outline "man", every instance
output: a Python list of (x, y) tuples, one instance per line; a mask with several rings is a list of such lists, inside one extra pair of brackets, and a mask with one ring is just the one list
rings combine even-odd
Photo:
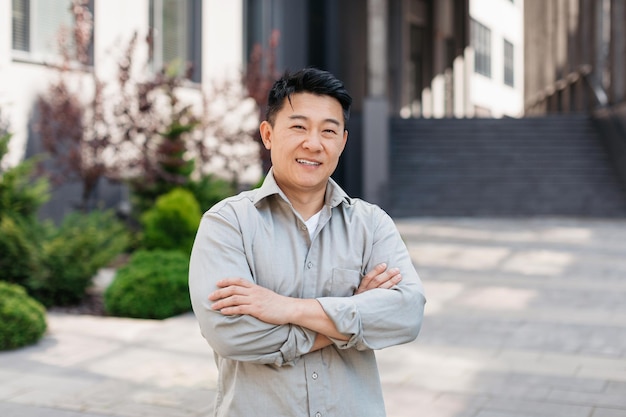
[(242, 193), (218, 203), (203, 216), (192, 251), (190, 263), (190, 290), (193, 308), (203, 334), (213, 349), (219, 374), (214, 416), (242, 417), (263, 416), (358, 417), (381, 416), (385, 413), (374, 350), (415, 340), (421, 326), (425, 301), (422, 285), (403, 242), (391, 218), (377, 206), (350, 197), (330, 178), (347, 141), (346, 125), (352, 99), (341, 82), (328, 72), (309, 68), (292, 74), (286, 73), (274, 85), (269, 94), (266, 120), (261, 123), (260, 130), (264, 145), (271, 153), (272, 167), (260, 188)]

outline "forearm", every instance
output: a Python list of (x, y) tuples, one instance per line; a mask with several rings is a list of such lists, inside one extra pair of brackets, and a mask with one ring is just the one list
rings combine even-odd
[(376, 290), (351, 297), (327, 297), (318, 299), (328, 316), (332, 318), (339, 332), (353, 335), (348, 344), (339, 347), (347, 348), (354, 347), (360, 350), (369, 349), (378, 349), (412, 341), (419, 331), (423, 317), (425, 299), (420, 285), (416, 283), (409, 284), (405, 283), (392, 290)]
[[(329, 338), (346, 341), (349, 340), (350, 336), (340, 333), (333, 322), (326, 313), (319, 302), (315, 299), (306, 299), (290, 298), (290, 302), (287, 307), (287, 313), (288, 321), (293, 324), (309, 329)], [(320, 338), (319, 343), (326, 342), (318, 336), (316, 344)]]
[(314, 331), (297, 326), (285, 325), (272, 325), (261, 321), (249, 315), (231, 316), (224, 316), (218, 313), (208, 311), (206, 307), (196, 304), (194, 309), (200, 325), (201, 333), (216, 353), (223, 357), (239, 361), (262, 364), (272, 364), (278, 366), (290, 364), (299, 357), (312, 351), (318, 336)]
[(331, 340), (327, 337), (323, 335), (318, 333), (316, 337), (315, 341), (309, 352), (313, 352), (321, 349), (331, 345), (333, 344), (333, 341)]
[[(269, 324), (280, 325), (290, 324), (302, 329), (316, 333), (315, 342), (309, 351), (314, 351), (320, 349), (336, 342), (347, 342), (357, 333), (350, 331), (339, 331), (335, 322), (317, 299), (306, 299), (284, 296), (240, 278), (228, 278), (217, 282), (218, 290), (209, 295), (208, 299), (215, 302), (211, 305), (211, 309), (220, 311), (222, 315), (249, 315)], [(385, 263), (378, 265), (363, 278), (356, 293), (363, 293), (373, 289), (389, 289), (400, 282), (402, 278), (397, 267), (388, 269)]]

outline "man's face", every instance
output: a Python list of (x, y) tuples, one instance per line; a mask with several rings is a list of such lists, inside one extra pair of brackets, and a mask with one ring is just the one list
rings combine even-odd
[(265, 120), (260, 127), (264, 145), (270, 151), (274, 175), (278, 184), (289, 198), (303, 196), (307, 193), (324, 192), (329, 177), (335, 170), (347, 139), (342, 108), (339, 102), (332, 97), (307, 93), (299, 93), (291, 95), (291, 103), (286, 99), (282, 108), (276, 115), (273, 127)]

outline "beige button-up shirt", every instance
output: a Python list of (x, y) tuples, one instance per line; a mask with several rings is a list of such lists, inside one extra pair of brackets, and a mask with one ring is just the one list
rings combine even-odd
[[(213, 349), (219, 373), (214, 415), (228, 417), (278, 416), (293, 417), (378, 417), (386, 415), (384, 406), (374, 350), (412, 341), (416, 338), (422, 323), (425, 300), (423, 287), (405, 246), (391, 218), (379, 207), (348, 196), (331, 178), (328, 184), (318, 227), (311, 238), (304, 222), (277, 185), (270, 170), (262, 186), (222, 201), (205, 213), (201, 221), (191, 255), (189, 283), (192, 303), (202, 334)], [(348, 342), (335, 340), (333, 345), (309, 353), (316, 336), (314, 331), (295, 325), (271, 325), (248, 315), (226, 316), (211, 309), (207, 296), (217, 288), (216, 281), (228, 277), (242, 277), (285, 296), (317, 299), (340, 332), (350, 336)], [(381, 262), (400, 269), (403, 280), (391, 289), (376, 289), (353, 295), (364, 275)]]

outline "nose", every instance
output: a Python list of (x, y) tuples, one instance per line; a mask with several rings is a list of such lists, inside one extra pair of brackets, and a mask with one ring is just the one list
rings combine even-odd
[(314, 151), (319, 151), (323, 150), (323, 146), (322, 142), (321, 133), (316, 131), (311, 131), (307, 136), (303, 143), (303, 147), (309, 150)]

